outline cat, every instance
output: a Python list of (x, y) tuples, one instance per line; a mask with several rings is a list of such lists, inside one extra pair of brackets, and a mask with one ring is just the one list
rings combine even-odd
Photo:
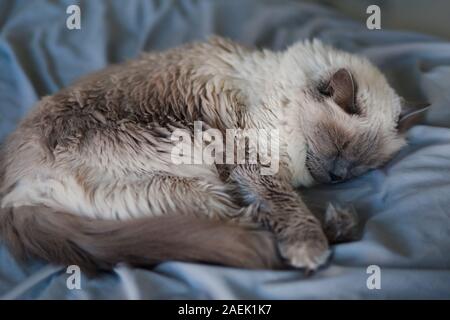
[[(188, 44), (162, 52), (147, 53), (134, 60), (99, 71), (50, 96), (42, 98), (5, 142), (1, 156), (1, 195), (0, 234), (18, 258), (37, 257), (54, 263), (78, 265), (87, 271), (112, 269), (119, 261), (138, 266), (151, 266), (165, 260), (195, 261), (249, 268), (279, 268), (287, 265), (312, 271), (325, 264), (330, 255), (329, 243), (345, 238), (352, 223), (347, 211), (330, 207), (331, 217), (319, 219), (305, 205), (296, 189), (320, 183), (337, 183), (385, 164), (405, 143), (404, 131), (414, 123), (415, 114), (402, 107), (403, 100), (396, 94), (380, 71), (365, 58), (335, 49), (316, 40), (299, 42), (280, 52), (248, 48), (227, 39), (214, 37), (207, 41)], [(276, 129), (279, 133), (279, 169), (274, 175), (261, 175), (261, 164), (209, 165), (175, 165), (170, 156), (175, 142), (170, 138), (176, 128), (192, 131), (192, 123), (198, 120), (222, 132), (230, 128)]]

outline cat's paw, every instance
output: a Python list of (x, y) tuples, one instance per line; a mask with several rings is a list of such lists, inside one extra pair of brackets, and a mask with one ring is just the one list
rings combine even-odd
[(317, 268), (326, 263), (331, 254), (326, 237), (322, 234), (320, 237), (315, 236), (308, 239), (283, 242), (279, 243), (280, 254), (285, 258), (290, 265), (297, 268), (304, 268), (306, 272), (315, 271)]
[(350, 241), (355, 240), (357, 232), (356, 233), (357, 223), (357, 216), (355, 210), (351, 207), (346, 207), (334, 205), (330, 203), (327, 208), (325, 213), (324, 220), (324, 231), (330, 243), (336, 243)]

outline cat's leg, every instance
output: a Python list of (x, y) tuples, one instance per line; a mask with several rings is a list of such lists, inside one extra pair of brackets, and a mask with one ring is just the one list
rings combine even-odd
[(159, 216), (169, 214), (191, 214), (200, 217), (220, 218), (229, 219), (239, 214), (241, 209), (232, 199), (224, 183), (214, 183), (198, 177), (182, 177), (165, 174), (157, 174), (139, 181), (127, 182), (122, 181), (117, 184), (93, 189), (94, 194), (87, 190), (94, 210), (100, 214), (104, 212), (110, 212), (112, 217), (117, 216), (123, 219), (147, 216)]
[(328, 243), (320, 222), (309, 210), (292, 187), (288, 180), (281, 174), (273, 175), (261, 175), (257, 165), (244, 165), (235, 167), (228, 178), (234, 188), (234, 192), (244, 205), (257, 205), (258, 209), (254, 211), (255, 213), (254, 219), (274, 232), (279, 245), (280, 254), (293, 266), (306, 268), (308, 270), (314, 270), (327, 261), (330, 254)]
[(23, 205), (24, 206), (43, 205), (90, 218), (122, 220), (147, 216), (158, 216), (166, 214), (194, 214), (200, 216), (231, 218), (241, 213), (241, 208), (234, 203), (225, 184), (218, 179), (214, 180), (195, 177), (185, 177), (173, 176), (166, 173), (143, 175), (139, 178), (103, 179), (93, 179), (91, 175), (75, 175), (71, 172), (63, 171), (47, 171), (43, 174), (37, 174), (39, 170), (34, 173), (20, 178), (14, 186), (7, 191), (2, 200), (2, 207)]

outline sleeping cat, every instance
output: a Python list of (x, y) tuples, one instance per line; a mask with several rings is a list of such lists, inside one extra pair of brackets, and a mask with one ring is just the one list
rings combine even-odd
[[(302, 201), (295, 188), (320, 183), (334, 183), (359, 175), (384, 163), (406, 143), (402, 133), (413, 122), (402, 107), (402, 100), (388, 84), (384, 76), (366, 59), (333, 49), (316, 41), (298, 43), (281, 52), (245, 48), (231, 41), (216, 37), (204, 43), (189, 44), (160, 53), (150, 53), (121, 65), (113, 66), (85, 78), (51, 96), (44, 97), (20, 124), (4, 145), (2, 152), (0, 232), (13, 253), (19, 257), (35, 256), (54, 263), (75, 264), (87, 270), (110, 269), (119, 261), (139, 266), (149, 266), (165, 260), (202, 261), (246, 268), (276, 268), (287, 262), (290, 266), (314, 270), (327, 261), (330, 252), (329, 245), (342, 232), (331, 225), (322, 225)], [(174, 164), (170, 156), (175, 142), (170, 138), (173, 131), (181, 128), (192, 132), (192, 122), (200, 121), (223, 132), (230, 128), (258, 128), (277, 129), (279, 133), (279, 170), (273, 175), (260, 175), (261, 164), (209, 165)]]

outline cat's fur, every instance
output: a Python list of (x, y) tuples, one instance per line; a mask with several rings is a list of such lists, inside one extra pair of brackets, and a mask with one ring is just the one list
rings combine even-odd
[[(16, 254), (37, 256), (53, 262), (78, 265), (91, 268), (109, 268), (121, 261), (137, 265), (149, 265), (169, 259), (211, 262), (243, 267), (275, 267), (280, 265), (276, 249), (293, 266), (314, 269), (326, 261), (329, 254), (328, 241), (318, 220), (303, 203), (294, 188), (348, 178), (380, 165), (390, 158), (405, 142), (396, 129), (402, 102), (380, 72), (365, 59), (324, 46), (318, 41), (298, 43), (282, 52), (252, 50), (218, 37), (207, 42), (187, 45), (164, 52), (148, 54), (122, 65), (114, 66), (87, 77), (51, 96), (44, 97), (7, 140), (2, 152), (0, 229), (2, 235)], [(260, 176), (258, 165), (239, 165), (228, 167), (201, 165), (173, 165), (170, 156), (173, 145), (169, 135), (176, 128), (189, 128), (196, 119), (222, 131), (228, 128), (276, 128), (280, 130), (281, 160), (279, 173), (271, 176)], [(248, 224), (250, 220), (271, 230), (278, 245), (273, 245), (273, 236), (265, 231), (249, 230), (239, 224)]]

